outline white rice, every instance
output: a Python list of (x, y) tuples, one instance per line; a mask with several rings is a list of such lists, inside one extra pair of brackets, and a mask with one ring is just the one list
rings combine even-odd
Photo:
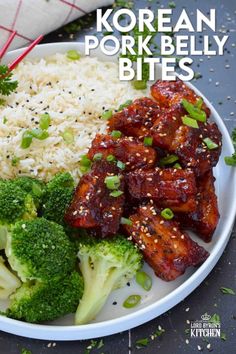
[[(26, 61), (20, 64), (15, 72), (15, 78), (20, 82), (17, 91), (7, 98), (7, 105), (0, 107), (0, 178), (12, 178), (18, 175), (27, 175), (47, 180), (60, 171), (70, 171), (77, 181), (80, 175), (79, 164), (80, 156), (86, 153), (94, 136), (99, 132), (106, 132), (106, 122), (100, 118), (103, 111), (107, 109), (115, 110), (121, 104), (130, 99), (144, 96), (146, 92), (134, 90), (130, 82), (120, 82), (118, 78), (118, 64), (109, 62), (102, 62), (95, 58), (84, 57), (77, 61), (72, 61), (62, 54), (57, 54), (46, 58), (35, 61)], [(25, 130), (38, 127), (40, 114), (48, 112), (51, 118), (51, 125), (48, 130), (50, 136), (44, 141), (34, 139), (30, 147), (24, 150), (20, 147), (23, 134)], [(61, 135), (68, 130), (74, 135), (74, 142), (70, 144), (66, 143)], [(15, 158), (19, 159), (17, 166), (13, 166), (11, 161)]]

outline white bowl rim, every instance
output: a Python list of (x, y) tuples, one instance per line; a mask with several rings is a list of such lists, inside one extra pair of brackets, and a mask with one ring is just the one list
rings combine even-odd
[[(236, 212), (236, 168), (231, 170), (231, 180), (233, 192), (232, 196), (230, 213), (225, 224), (224, 230), (219, 241), (214, 247), (206, 261), (186, 280), (169, 294), (154, 303), (132, 313), (115, 319), (100, 322), (77, 326), (61, 326), (32, 324), (8, 318), (0, 315), (0, 330), (17, 335), (38, 339), (63, 341), (70, 340), (89, 339), (114, 334), (140, 325), (158, 316), (167, 311), (181, 301), (200, 285), (200, 284), (212, 270), (222, 254), (226, 246), (233, 228)], [(206, 104), (210, 107), (212, 114), (218, 125), (229, 149), (233, 154), (234, 150), (230, 135), (223, 121), (215, 109), (206, 97), (190, 83), (185, 83), (199, 95), (203, 97)], [(59, 42), (55, 43), (41, 44), (34, 48), (40, 48), (51, 47), (57, 49), (68, 49), (68, 45), (73, 49), (84, 48), (84, 43), (80, 42)], [(24, 48), (8, 52), (8, 55), (17, 55), (21, 53)], [(161, 306), (162, 310), (158, 311)]]

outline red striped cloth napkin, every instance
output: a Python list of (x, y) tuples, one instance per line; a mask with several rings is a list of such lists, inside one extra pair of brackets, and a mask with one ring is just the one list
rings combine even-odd
[(40, 34), (46, 34), (100, 7), (111, 5), (115, 0), (6, 0), (0, 0), (0, 48), (4, 45), (10, 34), (16, 29), (18, 33), (11, 46), (10, 49), (17, 48), (28, 44)]

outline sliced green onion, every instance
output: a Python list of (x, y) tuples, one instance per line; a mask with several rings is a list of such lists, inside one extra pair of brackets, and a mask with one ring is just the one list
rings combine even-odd
[(86, 156), (88, 155), (83, 155), (81, 156), (80, 165), (86, 167), (91, 167), (92, 161)]
[(133, 223), (132, 222), (129, 218), (121, 217), (121, 219), (120, 223), (123, 225), (127, 225), (132, 226)]
[(136, 350), (137, 349), (141, 349), (145, 347), (149, 344), (149, 338), (144, 338), (137, 340), (135, 343)]
[(111, 196), (116, 198), (122, 195), (123, 193), (123, 192), (119, 190), (116, 190), (112, 192), (111, 191), (110, 196)]
[(40, 117), (39, 125), (42, 130), (47, 130), (49, 128), (51, 121), (50, 115), (47, 113), (43, 114)]
[(153, 138), (151, 137), (145, 137), (144, 140), (144, 145), (147, 146), (152, 146), (153, 142)]
[(93, 156), (93, 160), (96, 161), (100, 161), (102, 159), (103, 155), (102, 153), (97, 153)]
[(185, 115), (185, 116), (182, 117), (182, 121), (184, 125), (194, 128), (199, 128), (197, 120), (196, 120)]
[[(183, 99), (182, 102), (182, 104), (186, 111), (189, 113), (190, 117), (194, 119), (202, 122), (206, 122), (206, 115), (205, 111), (201, 110), (198, 106), (194, 105), (186, 100), (187, 99)], [(197, 104), (199, 105), (199, 101)]]
[(13, 167), (17, 166), (20, 160), (20, 158), (18, 157), (13, 157), (11, 163), (11, 164)]
[(107, 156), (106, 160), (109, 162), (114, 162), (116, 160), (115, 156), (110, 154), (110, 155)]
[(211, 150), (215, 149), (219, 147), (218, 144), (217, 144), (214, 142), (209, 138), (207, 138), (203, 139), (203, 140), (209, 150)]
[(224, 157), (224, 160), (227, 165), (232, 166), (236, 166), (236, 153), (232, 154), (232, 156), (228, 156)]
[(117, 161), (117, 167), (121, 169), (122, 170), (124, 170), (126, 168), (126, 164), (121, 161)]
[(30, 132), (33, 137), (39, 140), (44, 140), (48, 138), (49, 136), (48, 132), (39, 128), (34, 128), (36, 129), (32, 129)]
[(141, 301), (141, 296), (139, 295), (130, 295), (123, 303), (123, 307), (128, 308), (132, 308), (138, 305)]
[(169, 155), (165, 157), (161, 158), (159, 162), (160, 166), (163, 166), (171, 164), (177, 161), (179, 160), (177, 159), (179, 159), (177, 155), (172, 154), (170, 155)]
[(236, 295), (235, 291), (233, 289), (225, 287), (220, 287), (221, 292), (224, 294)]
[(3, 118), (3, 124), (6, 124), (7, 123), (7, 119), (5, 115)]
[(152, 286), (152, 279), (146, 272), (142, 271), (138, 271), (136, 274), (136, 281), (144, 290), (149, 291), (150, 291), (150, 290)]
[(89, 166), (80, 166), (79, 168), (80, 170), (83, 174), (89, 171), (91, 167)]
[(105, 120), (109, 120), (112, 116), (113, 114), (112, 110), (106, 110), (108, 111), (104, 111), (101, 116), (101, 118)]
[(171, 220), (174, 216), (174, 215), (173, 211), (169, 208), (165, 208), (165, 209), (161, 211), (161, 216), (167, 220)]
[(142, 80), (136, 80), (132, 82), (133, 87), (137, 90), (143, 90), (147, 88), (147, 84), (146, 81)]
[(24, 132), (22, 136), (21, 144), (21, 148), (24, 149), (25, 149), (29, 148), (32, 142), (33, 138), (32, 133), (31, 135), (31, 131), (28, 131), (28, 130)]
[(116, 139), (120, 138), (122, 135), (122, 133), (121, 132), (117, 130), (113, 130), (111, 133), (111, 136)]
[(119, 106), (118, 111), (121, 111), (125, 108), (129, 106), (132, 102), (132, 100), (127, 100), (127, 101)]
[(74, 50), (68, 50), (67, 53), (67, 58), (71, 60), (79, 60), (81, 57), (80, 53), (78, 51)]
[(196, 102), (195, 106), (199, 109), (201, 109), (203, 103), (203, 99), (200, 97)]
[(74, 143), (74, 136), (72, 131), (68, 129), (66, 130), (62, 133), (61, 134), (61, 135), (63, 139), (66, 143), (66, 144), (70, 144)]
[(182, 169), (181, 165), (179, 163), (175, 163), (173, 166), (173, 168), (178, 169)]
[(104, 183), (105, 183), (107, 188), (111, 190), (117, 190), (119, 188), (120, 184), (120, 176), (116, 175), (112, 176), (108, 176), (105, 178)]
[(172, 9), (176, 8), (176, 5), (174, 1), (172, 1), (168, 3), (169, 8), (173, 8)]
[(111, 31), (104, 31), (103, 34), (105, 36), (112, 35), (113, 32)]

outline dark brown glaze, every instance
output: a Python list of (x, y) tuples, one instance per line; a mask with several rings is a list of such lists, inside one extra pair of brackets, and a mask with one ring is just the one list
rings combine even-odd
[[(178, 130), (177, 129), (175, 138), (172, 142), (171, 146), (171, 150), (179, 157), (181, 164), (185, 167), (192, 168), (197, 176), (202, 175), (213, 168), (217, 163), (219, 159), (221, 153), (222, 145), (222, 136), (220, 131), (215, 123), (208, 123), (206, 124), (199, 124), (199, 129), (195, 129), (182, 124)], [(219, 146), (214, 149), (210, 150), (203, 141), (205, 138), (209, 138)]]
[(196, 266), (204, 262), (209, 255), (206, 250), (191, 239), (186, 232), (182, 232), (177, 222), (165, 220), (158, 213), (154, 206), (150, 204), (139, 208), (136, 214), (130, 216), (130, 220), (132, 221), (132, 226), (124, 225), (124, 228), (127, 234), (138, 246), (141, 250), (147, 263), (152, 267), (156, 275), (162, 279), (168, 281), (174, 280), (179, 276), (184, 273), (187, 268), (191, 266)]
[[(160, 116), (151, 129), (154, 145), (164, 149), (170, 153), (176, 154), (179, 158), (181, 164), (186, 168), (192, 168), (197, 176), (203, 175), (203, 174), (211, 169), (217, 164), (221, 152), (222, 144), (222, 136), (216, 123), (204, 123), (198, 122), (199, 128), (193, 128), (183, 124), (180, 111), (178, 107), (173, 107), (171, 111)], [(215, 149), (209, 150), (202, 139), (209, 138), (219, 146)]]
[(178, 216), (179, 220), (183, 226), (191, 229), (200, 237), (206, 242), (210, 242), (212, 240), (212, 236), (217, 226), (220, 217), (218, 209), (217, 198), (215, 192), (214, 182), (215, 180), (212, 171), (207, 172), (207, 173), (197, 180), (197, 186), (198, 190), (197, 199), (197, 208), (195, 212), (185, 214), (181, 214)]
[(122, 132), (125, 136), (131, 136), (141, 138), (150, 134), (150, 129), (154, 122), (157, 118), (159, 113), (160, 113), (160, 109), (156, 102), (149, 98), (144, 97), (144, 98), (137, 99), (133, 102), (126, 108), (124, 108), (121, 112), (115, 113), (112, 117), (108, 122), (109, 129), (110, 131), (114, 130), (118, 130)]
[(154, 123), (150, 130), (154, 145), (160, 148), (164, 149), (168, 151), (170, 149), (172, 141), (174, 140), (177, 131), (182, 124), (181, 117), (185, 115), (185, 112), (181, 105), (176, 105), (172, 107), (164, 110), (163, 110)]
[(155, 163), (157, 158), (157, 154), (155, 150), (151, 147), (146, 147), (142, 141), (141, 143), (138, 139), (131, 137), (124, 137), (116, 139), (109, 135), (101, 134), (97, 134), (93, 141), (88, 153), (88, 157), (92, 160), (96, 153), (101, 153), (104, 160), (110, 155), (115, 156), (117, 160), (119, 160), (125, 163), (125, 171), (133, 170), (139, 168), (148, 168), (153, 167)]
[[(100, 229), (100, 236), (105, 237), (109, 235), (114, 235), (118, 231), (123, 210), (124, 200), (124, 195), (117, 197), (110, 196), (111, 190), (108, 189), (104, 181), (107, 176), (117, 175), (121, 172), (116, 166), (105, 161), (100, 161), (94, 163), (90, 172), (84, 175), (81, 179), (76, 189), (72, 202), (65, 215), (65, 221), (70, 225), (74, 227), (91, 228)], [(121, 183), (119, 189), (124, 192), (124, 183), (123, 176), (121, 176)]]
[(195, 211), (196, 207), (196, 193), (197, 195), (196, 183), (194, 174), (191, 170), (187, 170), (170, 168), (166, 169), (156, 168), (151, 170), (137, 170), (128, 174), (126, 180), (129, 192), (132, 197), (139, 199), (146, 198), (153, 199), (156, 205), (170, 208), (174, 211), (185, 212)]
[[(171, 107), (175, 105), (180, 104), (183, 99), (185, 99), (194, 105), (200, 97), (182, 81), (178, 79), (175, 81), (167, 81), (157, 80), (155, 84), (151, 88), (151, 94), (161, 107)], [(208, 118), (211, 113), (209, 108), (203, 102), (202, 108), (206, 113)]]

